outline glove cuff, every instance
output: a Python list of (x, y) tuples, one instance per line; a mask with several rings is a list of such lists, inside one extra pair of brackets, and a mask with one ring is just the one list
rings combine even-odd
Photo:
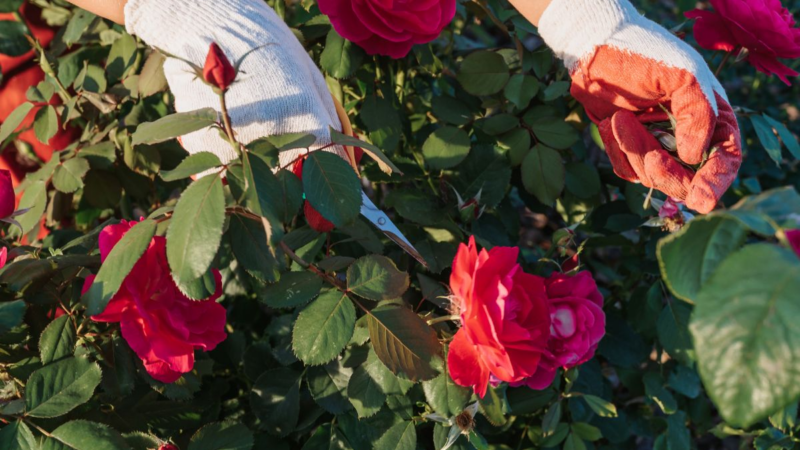
[(627, 0), (553, 0), (541, 17), (538, 30), (540, 35), (557, 56), (564, 61), (567, 68), (572, 72), (583, 58), (591, 54), (597, 46), (607, 43), (616, 34), (620, 34), (629, 23), (641, 21), (643, 18), (632, 4)]

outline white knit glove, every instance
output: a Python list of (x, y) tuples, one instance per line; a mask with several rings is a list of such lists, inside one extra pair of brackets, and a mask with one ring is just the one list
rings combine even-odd
[[(687, 44), (662, 27), (642, 16), (628, 0), (553, 0), (540, 18), (539, 33), (570, 70), (573, 82), (571, 92), (584, 106), (591, 119), (597, 123), (615, 172), (622, 178), (660, 190), (672, 197), (686, 202), (687, 206), (703, 213), (709, 213), (734, 180), (741, 163), (741, 143), (737, 121), (724, 90), (701, 56)], [(661, 108), (667, 108), (677, 121), (676, 130), (677, 153), (667, 153), (642, 124), (668, 121), (669, 117)], [(686, 165), (701, 165), (696, 172)]]
[[(165, 74), (175, 99), (175, 109), (180, 113), (208, 107), (220, 110), (219, 98), (181, 58), (203, 67), (211, 42), (217, 42), (231, 62), (236, 62), (247, 52), (257, 47), (262, 47), (247, 56), (240, 68), (239, 77), (226, 93), (226, 102), (237, 139), (245, 144), (262, 137), (290, 133), (312, 133), (318, 138), (311, 150), (330, 144), (330, 126), (341, 131), (341, 125), (330, 93), (320, 72), (293, 33), (263, 0), (128, 0), (125, 9), (126, 28), (129, 33), (138, 36), (147, 43), (177, 57), (168, 59), (164, 66)], [(189, 153), (212, 152), (225, 164), (237, 157), (229, 142), (221, 137), (218, 130), (209, 128), (183, 136), (180, 142)], [(300, 150), (280, 153), (282, 167), (296, 158)], [(346, 157), (342, 147), (332, 147), (328, 150)]]

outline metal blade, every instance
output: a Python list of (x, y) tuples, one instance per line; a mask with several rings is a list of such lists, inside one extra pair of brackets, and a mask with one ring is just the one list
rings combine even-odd
[(427, 268), (428, 266), (425, 260), (385, 213), (379, 209), (377, 207), (366, 194), (362, 190), (362, 199), (361, 214), (386, 235), (390, 239), (394, 242), (421, 264)]

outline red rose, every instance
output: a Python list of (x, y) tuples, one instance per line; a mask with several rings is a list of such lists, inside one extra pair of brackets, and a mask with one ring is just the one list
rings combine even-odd
[[(155, 379), (169, 384), (194, 368), (194, 349), (209, 351), (213, 349), (227, 337), (225, 332), (226, 310), (215, 301), (221, 294), (221, 277), (218, 271), (214, 271), (217, 290), (210, 298), (200, 301), (191, 300), (180, 292), (171, 277), (166, 255), (166, 238), (157, 236), (152, 239), (148, 248), (125, 279), (120, 289), (108, 304), (103, 313), (91, 317), (96, 322), (120, 322), (122, 336), (141, 359), (147, 372)], [(105, 227), (99, 236), (99, 245), (102, 261), (106, 258), (116, 244), (137, 222), (124, 221), (120, 224)], [(93, 275), (85, 279), (84, 294), (95, 280)]]
[(333, 26), (340, 35), (362, 47), (370, 55), (378, 54), (398, 58), (406, 57), (413, 45), (429, 42), (437, 38), (441, 32), (452, 20), (455, 14), (456, 0), (318, 0), (321, 13), (328, 15)]
[(472, 387), (480, 397), (484, 396), (491, 377), (507, 382), (518, 382), (534, 374), (547, 344), (550, 332), (550, 320), (543, 278), (525, 273), (517, 262), (519, 249), (515, 247), (495, 247), (489, 251), (483, 250), (478, 254), (474, 238), (470, 238), (469, 245), (461, 245), (454, 261), (450, 283), (453, 294), (452, 304), (460, 311), (462, 325), (450, 345), (447, 362), (451, 377), (459, 385)]
[(208, 83), (222, 91), (226, 91), (236, 78), (236, 71), (220, 47), (216, 43), (212, 43), (209, 50), (203, 70), (203, 78)]
[(701, 47), (711, 50), (720, 50), (731, 52), (744, 48), (748, 50), (748, 61), (763, 73), (777, 75), (784, 83), (789, 84), (787, 76), (795, 76), (799, 74), (781, 63), (777, 58), (800, 58), (800, 29), (795, 28), (795, 19), (789, 11), (781, 5), (780, 0), (709, 0), (715, 11), (711, 11), (695, 9), (686, 13), (686, 17), (697, 19), (694, 28), (695, 38)]
[(602, 309), (603, 303), (603, 296), (598, 290), (592, 275), (588, 272), (581, 272), (574, 276), (569, 276), (559, 273), (552, 274), (546, 281), (547, 294), (551, 321), (550, 336), (547, 346), (547, 352), (543, 357), (535, 374), (520, 384), (525, 384), (534, 389), (544, 389), (552, 383), (559, 367), (568, 369), (584, 363), (593, 357), (600, 341), (605, 333), (605, 315)]
[(16, 198), (14, 190), (13, 183), (10, 171), (6, 170), (0, 170), (0, 219), (9, 217), (16, 211)]

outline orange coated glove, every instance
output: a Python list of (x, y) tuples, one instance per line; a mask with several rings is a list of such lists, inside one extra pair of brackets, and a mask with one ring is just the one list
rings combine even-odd
[[(688, 207), (702, 213), (710, 213), (735, 179), (742, 160), (739, 126), (724, 90), (700, 55), (688, 45), (660, 26), (642, 16), (628, 0), (553, 0), (541, 17), (539, 31), (544, 40), (565, 63), (572, 77), (572, 95), (583, 104), (590, 118), (597, 124), (616, 174), (624, 179), (657, 189), (672, 197), (685, 202)], [(646, 124), (670, 121), (666, 109), (676, 118), (677, 154), (667, 152), (648, 130)]]

